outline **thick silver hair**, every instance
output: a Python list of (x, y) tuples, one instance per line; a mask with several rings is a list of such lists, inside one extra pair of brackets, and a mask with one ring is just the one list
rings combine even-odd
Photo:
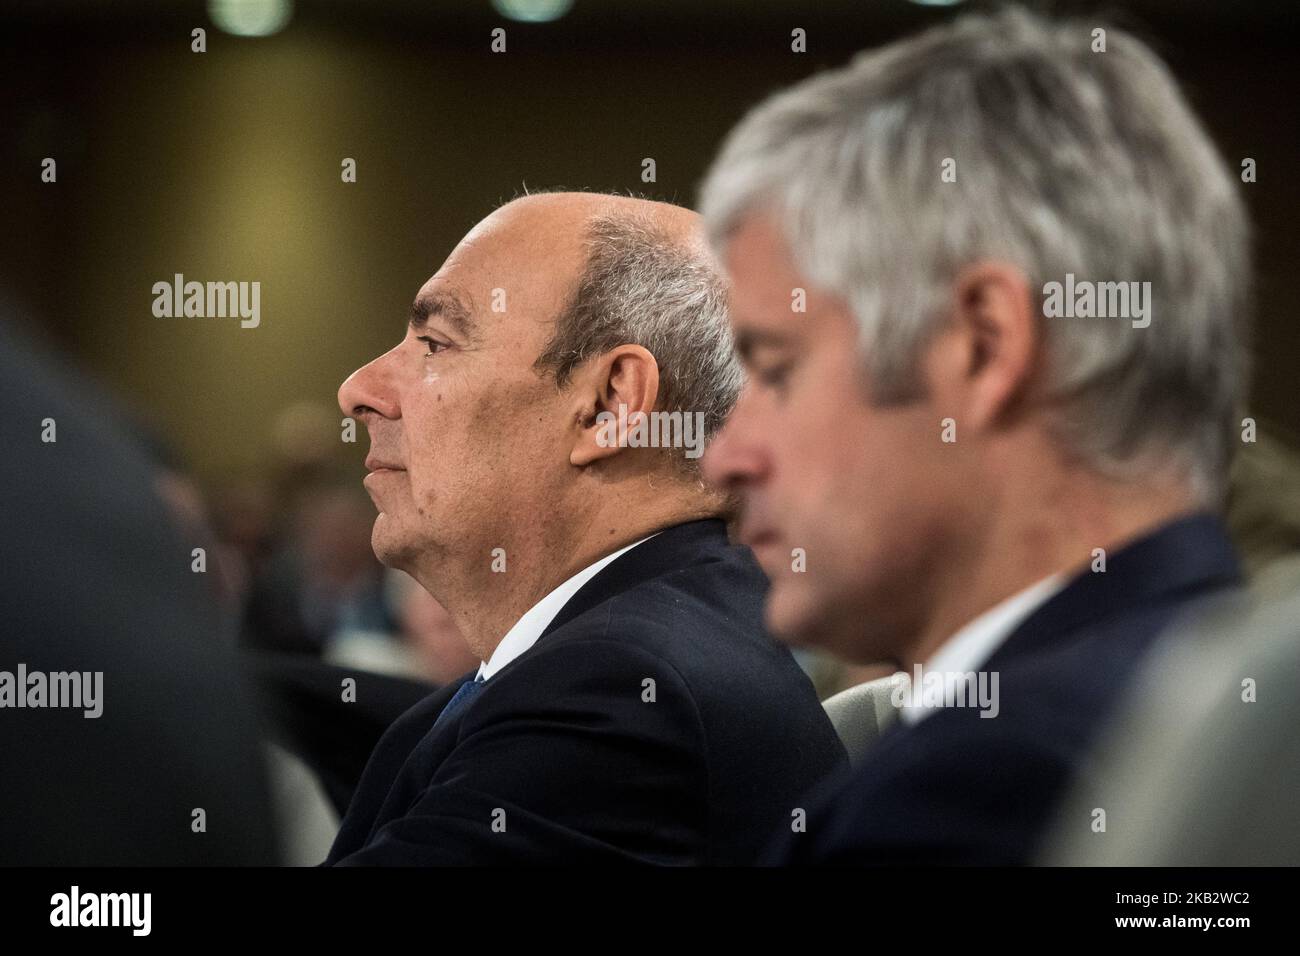
[[(874, 401), (901, 402), (917, 395), (917, 358), (947, 313), (954, 279), (961, 268), (981, 259), (1005, 259), (1025, 271), (1034, 294), (1069, 274), (1093, 281), (1149, 281), (1155, 316), (1146, 329), (1112, 319), (1042, 318), (1046, 387), (1055, 437), (1067, 451), (1101, 472), (1124, 476), (1155, 466), (1179, 465), (1204, 501), (1221, 499), (1249, 374), (1250, 229), (1236, 184), (1162, 63), (1145, 44), (1121, 30), (1105, 29), (1105, 52), (1093, 52), (1095, 23), (1052, 22), (1013, 7), (996, 15), (972, 15), (858, 57), (844, 68), (821, 74), (759, 104), (731, 134), (702, 186), (701, 207), (711, 243), (720, 250), (743, 219), (764, 214), (781, 228), (798, 268), (812, 283), (843, 298), (860, 324), (862, 353)], [(941, 169), (955, 159), (956, 182), (942, 182)]]
[[(729, 323), (727, 284), (718, 264), (702, 241), (693, 244), (668, 235), (645, 218), (630, 214), (609, 214), (593, 217), (586, 232), (588, 259), (563, 313), (558, 317), (552, 338), (534, 365), (553, 374), (560, 387), (567, 383), (575, 367), (622, 344), (642, 345), (656, 358), (661, 384), (656, 410), (702, 413), (706, 441), (717, 432), (736, 403), (744, 376), (736, 356)], [(676, 454), (693, 472), (698, 461)]]

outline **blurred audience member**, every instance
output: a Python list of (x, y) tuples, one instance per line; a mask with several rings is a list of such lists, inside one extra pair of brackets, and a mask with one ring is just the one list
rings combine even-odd
[(1057, 817), (1054, 835), (1044, 854), (1044, 862), (1062, 865), (1149, 866), (1300, 866), (1300, 734), (1300, 557), (1271, 562), (1255, 581), (1251, 595), (1224, 602), (1194, 626), (1172, 629), (1154, 652), (1098, 749), (1094, 766)]
[(252, 586), (245, 618), (245, 642), (251, 647), (323, 655), (331, 643), (355, 632), (390, 636), (395, 630), (393, 618), (386, 604), (383, 587), (383, 568), (375, 559), (370, 546), (370, 527), (374, 515), (365, 497), (351, 483), (347, 487), (329, 484), (301, 491), (288, 534)]
[[(192, 570), (193, 526), (181, 528), (158, 494), (160, 471), (118, 421), (109, 418), (105, 397), (77, 385), (18, 339), (5, 319), (0, 321), (0, 392), (5, 410), (0, 429), (5, 454), (0, 480), (4, 522), (0, 558), (8, 576), (0, 600), (0, 658), (9, 677), (0, 676), (0, 768), (0, 865), (120, 865), (267, 864), (276, 860), (265, 766), (258, 750), (250, 696), (238, 676), (207, 578)], [(56, 686), (75, 686), (81, 707), (51, 694)], [(172, 495), (172, 503), (193, 516), (193, 496)]]
[(1012, 7), (994, 16), (966, 16), (812, 78), (756, 107), (730, 136), (702, 189), (703, 215), (732, 276), (732, 324), (750, 378), (733, 414), (705, 457), (706, 474), (746, 503), (742, 529), (772, 580), (766, 621), (781, 636), (826, 647), (854, 663), (896, 665), (913, 677), (898, 720), (872, 747), (848, 785), (812, 799), (805, 832), (786, 834), (773, 859), (797, 863), (1021, 863), (1030, 861), (1055, 806), (1083, 766), (1095, 734), (1161, 629), (1241, 578), (1219, 514), (1246, 393), (1250, 272), (1249, 229), (1236, 178), (1218, 155), (1160, 60), (1133, 36), (1111, 28), (1104, 56), (1090, 51), (1091, 22), (1054, 22)]
[(413, 653), (420, 673), (439, 686), (454, 681), (477, 664), (478, 660), (466, 644), (450, 613), (417, 582), (403, 571), (391, 570), (389, 574), (389, 588), (396, 606), (401, 635)]
[(1300, 553), (1300, 452), (1295, 441), (1280, 431), (1259, 421), (1255, 442), (1243, 445), (1234, 463), (1229, 488), (1227, 518), (1229, 528), (1249, 575), (1254, 577), (1276, 562), (1286, 560)]

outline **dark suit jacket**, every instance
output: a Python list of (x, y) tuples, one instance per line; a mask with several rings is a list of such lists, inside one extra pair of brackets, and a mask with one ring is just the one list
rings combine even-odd
[(1055, 807), (1081, 766), (1096, 733), (1155, 637), (1179, 614), (1236, 583), (1240, 575), (1233, 551), (1216, 518), (1202, 515), (1181, 519), (1109, 556), (1105, 573), (1083, 572), (1023, 622), (980, 670), (999, 673), (999, 714), (985, 719), (974, 709), (948, 708), (932, 713), (914, 726), (895, 723), (846, 782), (813, 803), (806, 832), (781, 838), (766, 861), (787, 864), (1021, 864), (1029, 862)]
[(808, 680), (787, 651), (765, 635), (760, 621), (766, 582), (748, 549), (729, 544), (722, 521), (704, 520), (669, 528), (608, 564), (570, 599), (534, 646), (492, 677), (471, 704), (434, 730), (433, 723), (464, 680), (443, 688), (399, 718), (377, 745), (326, 864), (751, 863), (777, 829), (788, 825), (801, 793), (846, 765), (846, 756)]

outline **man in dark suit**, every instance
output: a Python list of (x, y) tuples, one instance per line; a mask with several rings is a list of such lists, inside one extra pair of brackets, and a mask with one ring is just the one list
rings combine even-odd
[(741, 533), (773, 580), (765, 615), (773, 632), (794, 642), (822, 645), (857, 663), (890, 663), (910, 674), (897, 722), (866, 755), (848, 783), (812, 800), (806, 832), (785, 833), (771, 859), (823, 863), (1018, 863), (1030, 860), (1054, 805), (1084, 766), (1093, 739), (1154, 637), (1175, 618), (1234, 585), (1238, 568), (1218, 518), (1247, 378), (1248, 227), (1236, 185), (1159, 60), (1131, 35), (1009, 11), (963, 18), (825, 73), (763, 103), (731, 135), (702, 190), (706, 228), (732, 279), (732, 323), (750, 381), (705, 460), (706, 477), (745, 500)]
[[(809, 814), (818, 822), (806, 839), (786, 839), (772, 859), (787, 863), (1022, 864), (1033, 860), (1057, 806), (1103, 725), (1155, 638), (1182, 618), (1202, 610), (1240, 583), (1236, 557), (1216, 519), (1201, 514), (1176, 521), (1113, 554), (1104, 573), (1083, 572), (1015, 629), (980, 670), (998, 676), (997, 715), (990, 720), (980, 708), (942, 706), (918, 721), (905, 710), (900, 723), (882, 737), (847, 791), (828, 794)], [(1076, 826), (1084, 830), (1094, 820), (1079, 819)]]
[(408, 711), (383, 735), (369, 762), (326, 864), (743, 863), (754, 860), (773, 830), (800, 820), (799, 794), (844, 766), (844, 751), (798, 664), (762, 631), (763, 576), (747, 549), (729, 543), (723, 519), (728, 503), (699, 479), (698, 454), (729, 411), (741, 381), (728, 333), (725, 289), (689, 211), (659, 203), (593, 194), (541, 194), (508, 203), (473, 230), (417, 295), (406, 340), (350, 377), (340, 391), (340, 407), (364, 421), (372, 439), (366, 484), (379, 511), (372, 538), (379, 559), (411, 574), (447, 609), (482, 666)]

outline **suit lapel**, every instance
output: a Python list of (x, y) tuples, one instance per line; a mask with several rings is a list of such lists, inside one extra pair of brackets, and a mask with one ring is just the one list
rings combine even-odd
[[(433, 726), (420, 737), (401, 765), (370, 827), (368, 836), (362, 845), (369, 842), (383, 825), (393, 819), (404, 814), (420, 791), (427, 785), (437, 767), (451, 750), (450, 741), (454, 740), (454, 732), (461, 720), (458, 715), (438, 726)], [(462, 686), (476, 676), (477, 668), (460, 679), (442, 687), (435, 694), (439, 702), (430, 706), (429, 712), (435, 725), (439, 716)], [(447, 734), (440, 744), (437, 739)]]
[(670, 527), (611, 562), (575, 593), (544, 630), (539, 641), (577, 617), (622, 592), (647, 580), (719, 557), (728, 545), (725, 523), (719, 519), (705, 519)]
[(1194, 514), (1167, 524), (1107, 557), (1105, 572), (1084, 571), (1075, 577), (1066, 587), (1021, 623), (984, 666), (993, 671), (1009, 659), (1068, 636), (1100, 620), (1172, 600), (1183, 595), (1189, 597), (1238, 584), (1242, 577), (1236, 555), (1218, 519), (1209, 514)]

